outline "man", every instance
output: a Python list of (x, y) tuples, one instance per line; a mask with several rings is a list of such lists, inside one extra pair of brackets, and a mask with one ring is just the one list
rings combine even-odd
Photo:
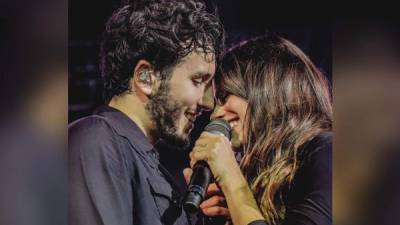
[(204, 94), (209, 88), (215, 72), (216, 63), (223, 37), (222, 27), (216, 17), (206, 12), (203, 4), (193, 0), (170, 0), (166, 1), (143, 1), (117, 9), (108, 21), (101, 49), (101, 70), (105, 83), (104, 87), (107, 106), (99, 108), (95, 114), (77, 121), (69, 126), (70, 224), (79, 225), (105, 224), (110, 225), (120, 225), (143, 224), (149, 225), (168, 224), (193, 224), (180, 205), (181, 194), (177, 191), (178, 187), (171, 175), (160, 162), (159, 156), (163, 149), (157, 148), (159, 143), (173, 144), (177, 148), (183, 149), (189, 145), (188, 135), (197, 116), (203, 111), (212, 109), (215, 103)]

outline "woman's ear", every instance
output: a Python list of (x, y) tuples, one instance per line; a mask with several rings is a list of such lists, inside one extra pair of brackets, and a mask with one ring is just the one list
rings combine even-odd
[(136, 66), (134, 72), (133, 80), (133, 84), (132, 86), (137, 94), (142, 94), (148, 96), (150, 96), (153, 91), (155, 79), (155, 73), (149, 62), (145, 60), (139, 60), (139, 61)]

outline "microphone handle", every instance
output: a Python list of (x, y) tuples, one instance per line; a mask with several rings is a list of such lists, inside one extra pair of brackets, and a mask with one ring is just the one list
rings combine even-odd
[(191, 180), (189, 186), (188, 191), (188, 195), (185, 200), (184, 205), (185, 210), (189, 211), (189, 212), (193, 213), (197, 211), (201, 202), (203, 201), (205, 197), (206, 191), (210, 182), (211, 182), (212, 176), (211, 170), (209, 169), (208, 164), (204, 161), (198, 161), (195, 165), (193, 171)]

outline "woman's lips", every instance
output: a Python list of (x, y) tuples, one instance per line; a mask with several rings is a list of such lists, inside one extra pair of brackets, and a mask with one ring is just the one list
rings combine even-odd
[(232, 129), (235, 125), (236, 127), (239, 123), (239, 120), (231, 120), (229, 123)]

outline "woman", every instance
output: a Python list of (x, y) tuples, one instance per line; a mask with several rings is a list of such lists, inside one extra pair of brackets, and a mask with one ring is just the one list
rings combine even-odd
[[(191, 155), (191, 167), (199, 160), (207, 161), (218, 185), (224, 194), (233, 224), (237, 225), (258, 224), (331, 224), (331, 145), (332, 113), (331, 100), (327, 83), (323, 75), (303, 52), (292, 43), (280, 37), (271, 35), (251, 40), (232, 49), (224, 57), (221, 64), (220, 73), (215, 80), (216, 84), (218, 105), (211, 118), (222, 118), (228, 121), (232, 127), (232, 138), (230, 142), (224, 137), (204, 132), (197, 141)], [(233, 152), (242, 152), (243, 156), (239, 166)]]

